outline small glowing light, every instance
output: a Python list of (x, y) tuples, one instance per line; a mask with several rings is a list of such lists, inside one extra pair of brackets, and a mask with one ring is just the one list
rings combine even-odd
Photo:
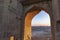
[(12, 36), (11, 35), (10, 40), (14, 40), (14, 36)]

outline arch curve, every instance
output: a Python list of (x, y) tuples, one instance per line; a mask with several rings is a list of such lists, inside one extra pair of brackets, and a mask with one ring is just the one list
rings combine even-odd
[(41, 7), (35, 6), (33, 7), (29, 10), (27, 11), (25, 15), (24, 26), (24, 40), (31, 40), (31, 22), (34, 16), (38, 14), (41, 10), (43, 10), (48, 13), (48, 10)]
[(45, 8), (38, 6), (34, 6), (26, 12), (25, 15), (25, 17), (28, 13), (33, 11), (36, 10), (40, 12), (42, 10), (43, 10), (49, 14), (49, 10)]

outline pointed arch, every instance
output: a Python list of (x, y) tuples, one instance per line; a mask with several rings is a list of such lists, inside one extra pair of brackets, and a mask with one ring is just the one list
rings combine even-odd
[[(31, 25), (32, 26), (51, 26), (51, 23), (50, 20), (51, 22), (49, 14), (43, 10), (42, 10), (32, 18)], [(43, 24), (44, 24), (45, 25), (43, 25)]]
[[(49, 10), (45, 8), (38, 6), (33, 6), (32, 8), (28, 10), (25, 14), (25, 18), (26, 16), (29, 12), (31, 12), (37, 10), (39, 13), (42, 9), (43, 10), (49, 14), (50, 16), (49, 11)], [(37, 12), (37, 14), (38, 14), (38, 13)]]
[(51, 13), (54, 13), (48, 9), (42, 7), (36, 6), (35, 6), (33, 7), (25, 13), (24, 18), (24, 30), (23, 28), (24, 32), (23, 30), (24, 35), (23, 36), (23, 40), (31, 40), (31, 22), (32, 18), (36, 15), (42, 10), (46, 11), (49, 15), (51, 20), (51, 24), (52, 36), (53, 40), (55, 40), (56, 36), (56, 34), (55, 23), (52, 22), (55, 22), (54, 18), (55, 17), (51, 15), (55, 15)]

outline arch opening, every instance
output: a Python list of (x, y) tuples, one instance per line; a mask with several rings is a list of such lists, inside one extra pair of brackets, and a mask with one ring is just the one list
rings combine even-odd
[(41, 10), (38, 14), (34, 16), (31, 22), (31, 26), (32, 28), (31, 27), (32, 31), (31, 29), (32, 33), (31, 36), (32, 34), (31, 39), (32, 40), (52, 40), (51, 27), (50, 17), (48, 13), (43, 10)]
[(38, 14), (41, 10), (44, 10), (42, 9), (36, 9), (35, 7), (35, 9), (31, 11), (31, 10), (27, 12), (27, 14), (25, 16), (24, 27), (24, 40), (31, 40), (31, 35), (32, 37), (31, 33), (31, 29), (32, 27), (31, 26), (31, 22), (34, 16)]

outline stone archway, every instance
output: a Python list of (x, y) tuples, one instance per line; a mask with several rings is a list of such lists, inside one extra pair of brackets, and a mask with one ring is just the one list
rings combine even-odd
[[(46, 11), (48, 14), (48, 11), (46, 9), (34, 6), (34, 7), (27, 12), (25, 16), (25, 20), (24, 24), (25, 22), (24, 27), (24, 40), (31, 40), (31, 24), (32, 18), (36, 15), (42, 10)], [(50, 15), (50, 14), (49, 13), (49, 15)]]

